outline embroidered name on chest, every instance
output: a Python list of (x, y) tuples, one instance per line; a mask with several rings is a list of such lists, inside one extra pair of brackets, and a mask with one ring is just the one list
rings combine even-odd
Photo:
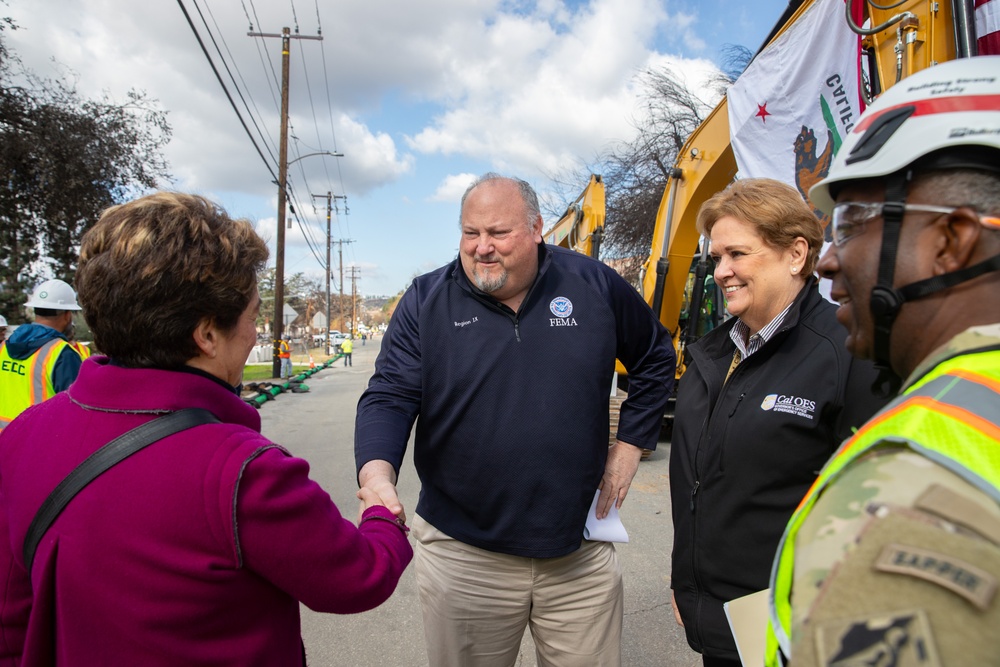
[(782, 394), (769, 394), (762, 402), (760, 406), (762, 410), (790, 414), (809, 419), (814, 419), (816, 408), (816, 402), (806, 398)]

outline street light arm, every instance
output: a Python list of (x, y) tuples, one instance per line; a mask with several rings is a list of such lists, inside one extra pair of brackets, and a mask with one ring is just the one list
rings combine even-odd
[(338, 152), (320, 151), (302, 155), (292, 160), (287, 162), (289, 166), (302, 159), (308, 157), (320, 155), (324, 155), (336, 157), (342, 157), (345, 155)]

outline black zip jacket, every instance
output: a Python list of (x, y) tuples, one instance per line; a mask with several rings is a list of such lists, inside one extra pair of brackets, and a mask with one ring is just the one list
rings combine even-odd
[(641, 448), (655, 448), (665, 407), (674, 381), (675, 357), (670, 337), (637, 292), (610, 268), (582, 254), (544, 245), (539, 246), (539, 273), (517, 313), (471, 286), (459, 260), (416, 279), (400, 301), (386, 332), (373, 376), (358, 405), (355, 441), (357, 470), (370, 460), (387, 460), (399, 471), (411, 428), (415, 420), (414, 461), (422, 485), (416, 513), (456, 540), (492, 551), (528, 557), (557, 557), (580, 547), (586, 515), (604, 471), (608, 447), (609, 399), (617, 356), (629, 371), (630, 394), (621, 408), (618, 439)]
[(674, 531), (671, 582), (690, 646), (704, 655), (739, 660), (724, 612), (722, 603), (767, 587), (773, 557), (788, 519), (828, 458), (847, 437), (885, 403), (870, 391), (876, 373), (871, 363), (854, 360), (844, 347), (846, 332), (835, 319), (836, 306), (819, 295), (816, 278), (811, 278), (797, 297), (778, 332), (755, 353), (738, 365), (727, 383), (723, 384), (736, 348), (729, 335), (737, 320), (733, 318), (689, 347), (692, 360), (679, 385), (670, 458), (670, 480)]

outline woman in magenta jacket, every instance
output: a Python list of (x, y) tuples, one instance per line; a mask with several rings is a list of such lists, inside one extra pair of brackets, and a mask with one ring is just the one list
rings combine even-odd
[[(258, 412), (239, 397), (243, 366), (256, 340), (255, 322), (260, 305), (255, 276), (267, 258), (267, 247), (246, 220), (235, 220), (203, 197), (159, 192), (108, 210), (83, 239), (77, 277), (78, 295), (97, 348), (109, 356), (89, 358), (71, 389), (25, 412), (0, 434), (0, 665), (303, 665), (299, 602), (321, 612), (350, 613), (375, 608), (390, 596), (412, 555), (403, 524), (371, 492), (359, 491), (364, 508), (360, 527), (343, 517), (330, 498), (308, 475), (308, 464), (261, 436)], [(166, 437), (112, 467), (73, 498), (42, 538), (29, 572), (23, 563), (22, 548), (28, 527), (44, 499), (69, 472), (105, 443), (152, 418), (184, 408), (205, 408), (219, 420)]]

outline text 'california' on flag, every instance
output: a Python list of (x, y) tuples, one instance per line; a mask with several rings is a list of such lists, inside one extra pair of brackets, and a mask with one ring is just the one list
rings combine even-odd
[(827, 173), (835, 153), (863, 110), (860, 95), (860, 40), (847, 25), (844, 0), (815, 0), (798, 19), (758, 54), (727, 93), (731, 138), (740, 178), (770, 177), (795, 186), (806, 198), (810, 187)]
[(978, 55), (1000, 55), (1000, 0), (975, 0), (975, 18)]

